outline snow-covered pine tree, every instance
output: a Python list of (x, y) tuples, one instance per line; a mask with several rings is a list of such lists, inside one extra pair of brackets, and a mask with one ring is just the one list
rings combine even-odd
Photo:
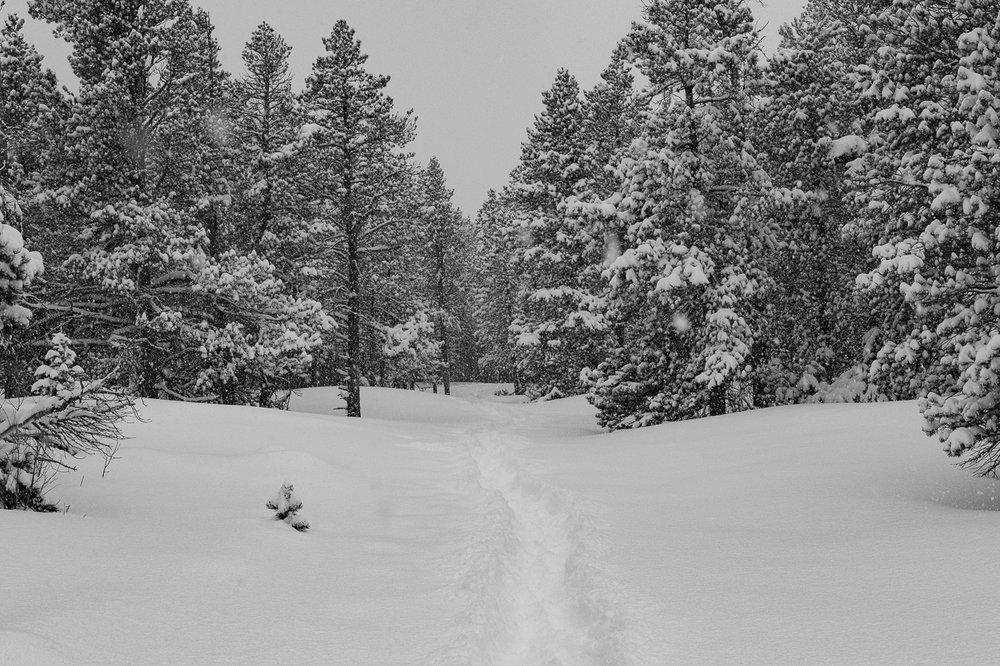
[(417, 226), (421, 258), (421, 280), (431, 311), (440, 345), (441, 375), (444, 393), (450, 394), (453, 354), (456, 340), (461, 331), (458, 316), (465, 297), (463, 284), (468, 244), (470, 234), (464, 216), (452, 203), (453, 191), (447, 187), (444, 173), (436, 157), (432, 157), (427, 167), (423, 169), (420, 178), (421, 199)]
[(590, 377), (590, 400), (598, 407), (600, 424), (612, 428), (625, 428), (725, 412), (740, 406), (753, 371), (752, 354), (758, 339), (758, 299), (767, 282), (758, 258), (773, 238), (755, 211), (770, 185), (759, 167), (746, 134), (752, 108), (750, 92), (760, 76), (756, 49), (759, 39), (749, 7), (741, 0), (654, 0), (645, 7), (645, 22), (635, 24), (626, 41), (632, 62), (648, 81), (651, 107), (646, 114), (644, 131), (618, 168), (623, 185), (613, 201), (626, 231), (622, 253), (610, 266), (611, 291), (607, 315), (613, 328), (629, 322), (628, 337)]
[(291, 49), (269, 24), (263, 23), (257, 27), (243, 51), (244, 73), (233, 85), (229, 116), (242, 170), (239, 179), (239, 196), (240, 222), (236, 230), (238, 247), (260, 252), (277, 265), (285, 276), (291, 275), (293, 256), (302, 250), (296, 246), (308, 236), (308, 225), (301, 212), (295, 177), (296, 108), (288, 59)]
[[(156, 188), (162, 174), (176, 181), (178, 176), (161, 156), (173, 156), (168, 139), (178, 135), (159, 131), (169, 120), (187, 115), (194, 97), (196, 81), (183, 62), (194, 48), (185, 27), (190, 27), (190, 8), (182, 1), (112, 5), (94, 0), (80, 3), (57, 0), (39, 0), (28, 5), (34, 17), (53, 22), (57, 33), (73, 45), (71, 63), (81, 85), (62, 130), (66, 141), (59, 160), (47, 175), (47, 200), (61, 209), (60, 230), (75, 241), (57, 257), (51, 282), (54, 291), (47, 312), (74, 312), (71, 335), (82, 342), (80, 349), (90, 359), (112, 365), (120, 355), (128, 359), (126, 373), (142, 395), (155, 396), (162, 377), (159, 369), (171, 365), (155, 350), (170, 331), (156, 323), (178, 319), (173, 307), (158, 307), (154, 290), (162, 276), (186, 276), (193, 257), (200, 255), (204, 239), (189, 216), (178, 212)], [(102, 349), (113, 338), (117, 346)]]
[(803, 15), (823, 16), (825, 20), (838, 23), (840, 27), (838, 46), (841, 60), (852, 65), (863, 65), (883, 44), (882, 35), (874, 29), (880, 13), (893, 4), (893, 0), (807, 0)]
[(298, 531), (305, 531), (309, 529), (310, 525), (306, 519), (296, 514), (301, 510), (303, 503), (295, 492), (292, 484), (284, 482), (278, 492), (266, 503), (266, 508), (275, 511), (275, 519), (283, 521)]
[(919, 387), (926, 432), (936, 435), (950, 455), (965, 456), (965, 464), (977, 474), (995, 476), (1000, 468), (1000, 426), (997, 396), (1000, 391), (1000, 191), (1000, 12), (998, 0), (899, 0), (880, 14), (873, 30), (885, 40), (862, 73), (865, 97), (877, 104), (869, 119), (868, 152), (854, 165), (853, 174), (859, 186), (859, 227), (870, 243), (878, 265), (863, 278), (866, 285), (884, 293), (902, 293), (913, 314), (900, 320), (886, 313), (887, 341), (872, 368)]
[(796, 402), (815, 396), (819, 399), (847, 399), (861, 396), (834, 395), (831, 386), (841, 375), (861, 363), (862, 335), (870, 327), (867, 303), (860, 302), (855, 290), (855, 277), (866, 269), (866, 251), (856, 238), (843, 234), (849, 215), (843, 162), (856, 156), (861, 145), (854, 137), (859, 130), (859, 103), (849, 77), (850, 67), (846, 28), (819, 3), (812, 2), (798, 19), (781, 27), (781, 48), (773, 55), (754, 118), (755, 145), (774, 185), (771, 200), (760, 212), (775, 224), (778, 244), (767, 265), (775, 286), (766, 302), (765, 333), (755, 352), (759, 368), (754, 399), (758, 406)]
[[(35, 48), (26, 41), (23, 33), (24, 21), (15, 15), (3, 16), (0, 31), (0, 150), (0, 187), (6, 188), (7, 198), (18, 203), (23, 215), (7, 216), (7, 224), (33, 239), (35, 247), (49, 247), (58, 242), (48, 230), (51, 223), (49, 216), (34, 200), (42, 185), (42, 175), (53, 156), (58, 154), (58, 121), (66, 109), (66, 103), (58, 89), (55, 77), (52, 72), (42, 67), (42, 58)], [(8, 339), (5, 353), (0, 354), (0, 393), (21, 394), (27, 392), (32, 363), (36, 354), (32, 347), (43, 337), (30, 328), (21, 327)], [(40, 282), (35, 284), (33, 297), (37, 297), (44, 285)]]
[(593, 335), (591, 339), (595, 347), (589, 359), (590, 365), (583, 369), (583, 382), (588, 382), (592, 369), (627, 339), (627, 322), (617, 320), (613, 326), (606, 316), (609, 285), (604, 273), (608, 263), (620, 255), (626, 230), (614, 204), (605, 201), (614, 198), (621, 186), (620, 176), (616, 167), (626, 155), (628, 148), (641, 132), (643, 99), (636, 94), (634, 72), (623, 43), (614, 50), (611, 62), (601, 75), (601, 81), (584, 95), (584, 136), (587, 178), (579, 193), (565, 200), (566, 227), (574, 231), (581, 258), (578, 267), (576, 301), (580, 316), (573, 321), (577, 326), (586, 323), (593, 332), (604, 331), (604, 336)]
[(51, 396), (58, 396), (76, 392), (80, 390), (84, 373), (83, 369), (76, 363), (76, 353), (72, 348), (70, 339), (62, 333), (57, 333), (52, 336), (49, 349), (44, 358), (44, 362), (35, 370), (34, 375), (36, 379), (32, 387), (32, 393), (36, 395)]
[(65, 147), (47, 173), (46, 201), (59, 208), (58, 231), (74, 241), (58, 259), (50, 299), (41, 308), (74, 335), (89, 360), (105, 370), (124, 362), (123, 376), (139, 395), (268, 404), (276, 385), (305, 372), (329, 322), (317, 303), (288, 296), (267, 260), (228, 250), (226, 229), (230, 203), (229, 162), (223, 118), (225, 80), (208, 16), (180, 0), (109, 4), (99, 1), (36, 0), (29, 5), (34, 16), (50, 21), (73, 46), (72, 64), (81, 84), (70, 115), (63, 120)]
[(24, 20), (13, 14), (6, 16), (0, 32), (0, 75), (0, 106), (0, 182), (6, 186), (9, 194), (20, 197), (25, 205), (26, 197), (35, 193), (40, 186), (41, 172), (55, 137), (58, 117), (65, 109), (65, 103), (58, 89), (55, 74), (42, 67), (42, 58), (35, 48), (26, 41), (23, 34)]
[(31, 312), (22, 302), (24, 291), (44, 270), (41, 254), (28, 250), (25, 246), (23, 236), (19, 230), (21, 210), (17, 200), (0, 184), (0, 350), (6, 347), (15, 328), (26, 326), (31, 319)]
[(589, 194), (602, 202), (619, 190), (620, 182), (614, 168), (642, 129), (642, 103), (635, 89), (635, 77), (624, 46), (620, 45), (614, 52), (610, 63), (601, 74), (601, 80), (591, 89), (584, 92), (584, 107), (583, 141), (587, 148), (587, 159)]
[(408, 187), (412, 168), (405, 147), (415, 135), (412, 113), (397, 114), (392, 100), (385, 92), (389, 77), (374, 75), (365, 70), (366, 58), (352, 28), (339, 20), (324, 43), (327, 53), (316, 60), (302, 101), (309, 121), (301, 130), (310, 139), (309, 197), (317, 203), (317, 216), (327, 232), (317, 242), (317, 260), (314, 265), (315, 280), (338, 284), (337, 302), (325, 305), (344, 308), (346, 346), (344, 358), (348, 416), (361, 416), (360, 391), (362, 380), (362, 309), (364, 281), (371, 265), (370, 257), (385, 249), (378, 240), (389, 237), (403, 222), (394, 207), (400, 192)]
[(511, 194), (507, 191), (499, 194), (491, 188), (475, 219), (475, 237), (476, 257), (473, 268), (476, 278), (474, 293), (476, 305), (476, 337), (481, 351), (480, 366), (487, 376), (500, 382), (513, 382), (515, 393), (523, 393), (514, 345), (510, 335), (510, 328), (514, 321), (518, 310), (518, 275), (513, 263), (519, 245)]
[(566, 214), (565, 201), (588, 189), (585, 117), (578, 82), (568, 71), (560, 69), (551, 88), (542, 94), (544, 110), (537, 115), (522, 149), (521, 161), (513, 173), (510, 188), (514, 203), (521, 247), (515, 255), (514, 267), (520, 279), (515, 321), (510, 327), (518, 357), (518, 369), (528, 395), (534, 398), (554, 398), (580, 392), (579, 374), (583, 368), (596, 363), (602, 352), (606, 329), (585, 304), (593, 296), (580, 285), (580, 278), (586, 266), (596, 262), (588, 252), (592, 247), (588, 224)]
[(415, 389), (418, 383), (427, 382), (436, 385), (442, 375), (443, 357), (442, 350), (443, 344), (437, 325), (432, 315), (435, 311), (417, 302), (415, 310), (407, 319), (394, 326), (385, 328), (385, 340), (382, 353), (387, 362), (382, 377), (385, 384), (399, 388)]
[[(45, 489), (56, 470), (72, 468), (67, 458), (94, 453), (112, 458), (119, 437), (118, 422), (131, 408), (131, 403), (105, 384), (108, 380), (88, 381), (75, 361), (75, 354), (66, 335), (55, 334), (44, 362), (35, 372), (34, 398), (17, 400), (0, 392), (0, 509), (54, 510), (45, 497)], [(12, 330), (28, 325), (33, 312), (22, 303), (24, 290), (44, 271), (41, 255), (26, 249), (22, 236), (15, 226), (21, 213), (16, 200), (0, 184), (0, 354), (6, 354)]]
[(153, 154), (153, 167), (161, 176), (156, 188), (166, 195), (171, 206), (187, 213), (207, 239), (206, 251), (211, 258), (218, 259), (230, 245), (231, 227), (232, 184), (234, 167), (229, 124), (226, 115), (229, 74), (222, 69), (219, 57), (220, 47), (214, 35), (214, 27), (207, 12), (199, 9), (187, 13), (173, 26), (186, 36), (180, 49), (189, 78), (190, 89), (180, 108), (165, 118), (160, 127), (161, 149)]

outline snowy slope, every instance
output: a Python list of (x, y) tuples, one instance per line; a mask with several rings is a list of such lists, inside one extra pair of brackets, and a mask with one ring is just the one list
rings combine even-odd
[[(614, 434), (601, 433), (581, 398), (527, 405), (494, 396), (491, 386), (459, 385), (455, 397), (382, 389), (364, 390), (364, 420), (345, 419), (331, 390), (308, 390), (292, 399), (295, 413), (150, 401), (106, 479), (88, 462), (77, 475), (63, 477), (55, 496), (71, 505), (67, 514), (44, 515), (2, 512), (0, 662), (19, 663), (606, 664), (721, 663), (913, 663), (990, 661), (994, 650), (989, 629), (1000, 619), (1000, 605), (988, 591), (1000, 577), (1000, 487), (957, 471), (921, 433), (914, 403), (780, 408)], [(295, 484), (313, 529), (303, 535), (271, 519), (263, 504), (285, 479)]]

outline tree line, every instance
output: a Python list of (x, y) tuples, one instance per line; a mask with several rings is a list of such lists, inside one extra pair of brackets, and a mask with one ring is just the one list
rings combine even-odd
[(301, 90), (294, 90), (287, 43), (265, 22), (254, 31), (243, 52), (244, 71), (235, 76), (222, 69), (209, 15), (185, 1), (32, 0), (28, 11), (71, 45), (70, 65), (80, 85), (73, 93), (61, 87), (23, 34), (23, 19), (5, 16), (0, 42), (0, 187), (19, 213), (6, 221), (32, 249), (43, 249), (45, 272), (17, 295), (18, 306), (31, 314), (3, 329), (2, 392), (8, 396), (28, 395), (37, 366), (55, 332), (69, 339), (81, 365), (98, 376), (114, 370), (117, 381), (133, 396), (280, 407), (294, 388), (309, 385), (343, 385), (349, 416), (361, 415), (360, 385), (448, 387), (452, 379), (477, 376), (470, 274), (472, 226), (454, 204), (439, 161), (420, 164), (408, 149), (417, 129), (413, 112), (398, 110), (386, 91), (390, 78), (368, 72), (360, 41), (345, 21), (336, 22)]
[(780, 29), (780, 48), (765, 58), (748, 3), (741, 0), (652, 0), (617, 47), (597, 86), (583, 92), (572, 74), (560, 69), (522, 146), (522, 156), (505, 187), (491, 192), (476, 221), (483, 265), (493, 297), (478, 309), (482, 363), (535, 399), (585, 393), (607, 429), (630, 428), (746, 409), (805, 402), (919, 399), (925, 429), (978, 474), (995, 475), (1000, 462), (1000, 255), (998, 179), (1000, 162), (1000, 4), (993, 0), (810, 0), (800, 16)]
[(454, 207), (440, 163), (418, 164), (408, 149), (417, 129), (413, 112), (398, 110), (386, 91), (389, 78), (368, 72), (360, 43), (345, 21), (336, 23), (302, 90), (293, 90), (286, 42), (264, 23), (247, 42), (240, 76), (222, 71), (209, 15), (184, 1), (31, 0), (28, 10), (70, 44), (78, 91), (61, 90), (12, 15), (0, 31), (0, 167), (5, 224), (0, 246), (2, 389), (7, 396), (28, 394), (46, 354), (65, 356), (138, 396), (278, 407), (298, 385), (342, 385), (349, 415), (359, 416), (362, 384), (448, 386), (453, 379), (498, 378), (535, 399), (586, 393), (604, 427), (620, 429), (747, 409), (811, 401), (862, 401), (919, 398), (926, 430), (979, 474), (994, 475), (999, 465), (1000, 269), (997, 209), (1000, 7), (995, 0), (814, 0), (782, 30), (777, 53), (764, 57), (751, 11), (744, 0), (651, 0), (613, 53), (599, 83), (585, 92), (570, 73), (560, 69), (529, 131), (508, 184), (490, 194), (473, 222)]

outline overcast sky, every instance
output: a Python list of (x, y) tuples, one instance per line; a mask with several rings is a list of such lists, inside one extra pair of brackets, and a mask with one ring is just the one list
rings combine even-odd
[[(221, 45), (223, 65), (235, 75), (242, 71), (241, 49), (255, 27), (267, 20), (292, 46), (291, 65), (299, 87), (323, 48), (321, 38), (328, 35), (335, 21), (343, 17), (354, 29), (369, 57), (369, 70), (391, 76), (390, 92), (400, 109), (413, 108), (418, 116), (418, 138), (412, 147), (423, 162), (435, 154), (441, 162), (458, 204), (468, 216), (474, 215), (489, 188), (501, 188), (518, 159), (525, 130), (541, 107), (541, 92), (549, 87), (559, 66), (568, 68), (586, 89), (596, 83), (616, 43), (641, 14), (642, 0), (192, 0), (210, 12)], [(778, 26), (795, 16), (805, 0), (767, 0), (766, 5), (751, 4), (771, 50)], [(68, 80), (67, 48), (53, 39), (49, 27), (28, 20), (27, 33), (63, 82)], [(17, 12), (27, 19), (26, 0), (7, 0), (6, 11)]]

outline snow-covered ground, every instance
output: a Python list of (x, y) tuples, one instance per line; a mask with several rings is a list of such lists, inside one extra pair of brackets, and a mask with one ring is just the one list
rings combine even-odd
[[(1000, 486), (959, 472), (920, 431), (915, 403), (803, 406), (759, 411), (614, 434), (600, 433), (582, 398), (535, 405), (493, 396), (493, 386), (458, 385), (455, 397), (382, 389), (364, 390), (364, 420), (344, 419), (330, 390), (309, 390), (294, 398), (291, 412), (149, 401), (105, 479), (96, 460), (61, 478), (53, 497), (70, 505), (67, 514), (0, 513), (0, 663), (480, 664), (545, 665), (712, 663), (986, 663), (995, 660), (993, 629), (1000, 621), (1000, 603), (991, 590), (1000, 579)], [(313, 529), (303, 534), (273, 520), (264, 505), (285, 479), (294, 484)]]

